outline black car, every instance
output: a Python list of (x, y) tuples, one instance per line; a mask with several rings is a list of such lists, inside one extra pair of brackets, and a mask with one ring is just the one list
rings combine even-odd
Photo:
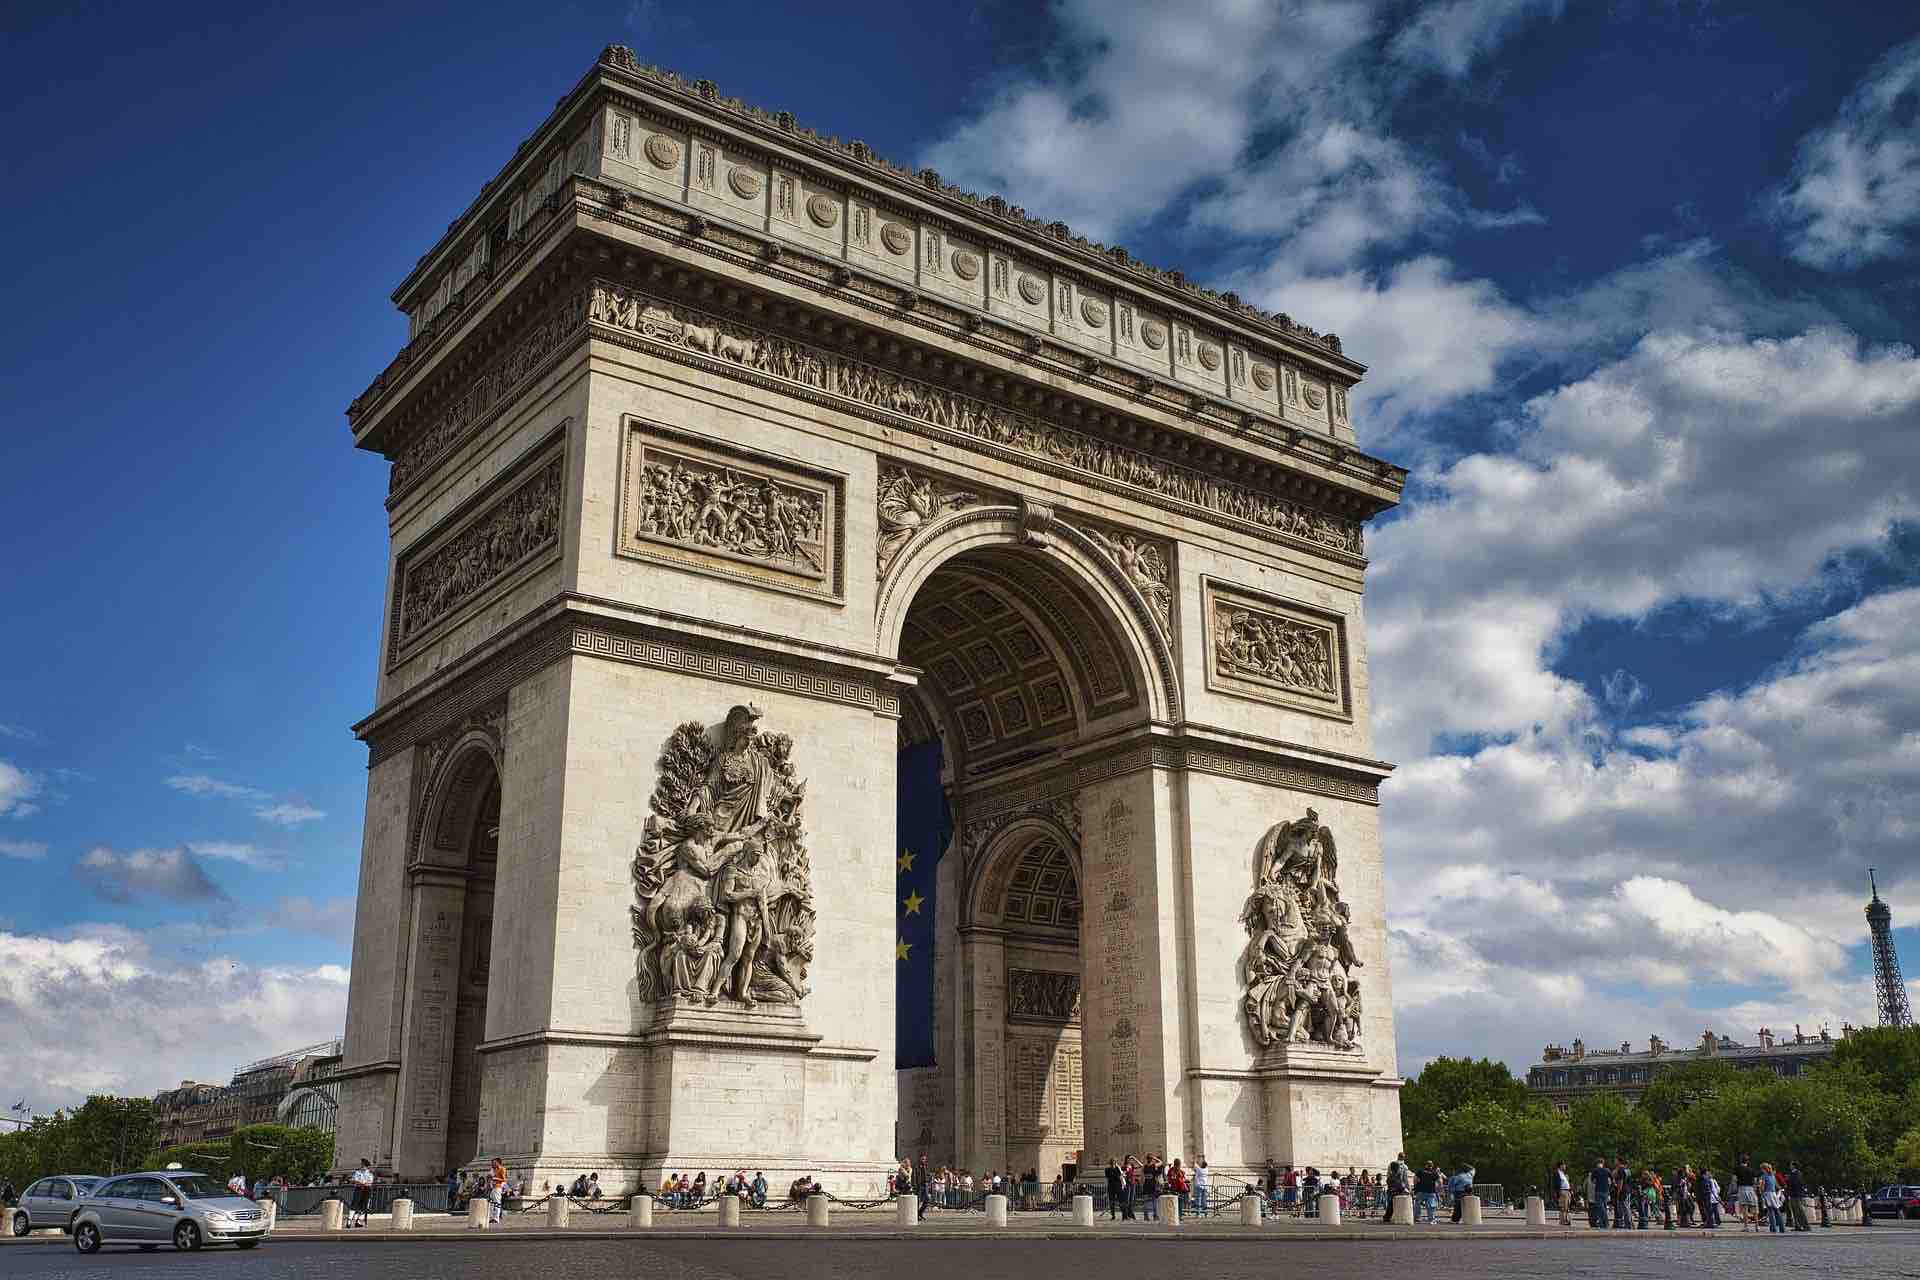
[(1920, 1185), (1909, 1185), (1895, 1184), (1878, 1189), (1866, 1197), (1866, 1212), (1873, 1217), (1920, 1219)]

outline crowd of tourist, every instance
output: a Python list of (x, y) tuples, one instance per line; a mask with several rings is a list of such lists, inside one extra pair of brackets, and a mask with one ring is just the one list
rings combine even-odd
[[(1737, 1217), (1742, 1231), (1812, 1231), (1806, 1204), (1814, 1195), (1798, 1163), (1789, 1163), (1784, 1171), (1743, 1154), (1736, 1161), (1727, 1186), (1708, 1168), (1685, 1165), (1664, 1176), (1655, 1169), (1634, 1169), (1618, 1156), (1611, 1166), (1600, 1160), (1575, 1189), (1569, 1182), (1564, 1165), (1557, 1166), (1550, 1184), (1557, 1192), (1561, 1223), (1568, 1223), (1577, 1198), (1584, 1200), (1590, 1228), (1648, 1229), (1650, 1225), (1719, 1228), (1729, 1210)], [(1824, 1191), (1818, 1201), (1824, 1206)]]

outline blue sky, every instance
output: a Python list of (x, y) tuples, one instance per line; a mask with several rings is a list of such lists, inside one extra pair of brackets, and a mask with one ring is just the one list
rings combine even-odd
[[(1878, 864), (1898, 921), (1920, 925), (1920, 367), (1908, 343), (1920, 310), (1920, 17), (1900, 4), (1554, 3), (1550, 0), (1035, 6), (812, 8), (658, 3), (366, 7), (324, 15), (117, 6), (18, 6), (0, 45), (8, 244), (0, 386), (0, 1086), (51, 1104), (97, 1087), (145, 1091), (336, 1032), (343, 1007), (366, 760), (347, 728), (371, 708), (383, 574), (385, 462), (352, 450), (341, 411), (405, 338), (386, 295), (608, 42), (877, 149), (1338, 333), (1371, 371), (1355, 407), (1364, 446), (1417, 469), (1407, 505), (1374, 533), (1370, 612), (1381, 754), (1402, 763), (1385, 805), (1403, 1065), (1462, 1049), (1523, 1061), (1546, 1039), (1638, 1040), (1871, 1018), (1862, 965), (1864, 866)], [(209, 990), (245, 998), (208, 1025), (173, 1027)], [(1909, 970), (1920, 970), (1920, 930), (1903, 928)]]

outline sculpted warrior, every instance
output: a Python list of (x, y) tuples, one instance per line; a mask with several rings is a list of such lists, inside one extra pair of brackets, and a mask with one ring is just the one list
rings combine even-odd
[(1249, 1027), (1257, 1043), (1322, 1043), (1341, 1050), (1359, 1047), (1360, 989), (1350, 972), (1361, 966), (1349, 933), (1350, 908), (1340, 898), (1333, 836), (1310, 808), (1303, 819), (1275, 824), (1261, 840), (1256, 856), (1255, 887), (1240, 918), (1250, 937), (1241, 962), (1247, 986), (1244, 1001)]

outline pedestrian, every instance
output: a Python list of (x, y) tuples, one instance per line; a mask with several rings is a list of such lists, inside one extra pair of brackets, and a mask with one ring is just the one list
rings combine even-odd
[(1784, 1208), (1787, 1197), (1783, 1181), (1769, 1163), (1762, 1162), (1756, 1181), (1759, 1198), (1766, 1214), (1767, 1228), (1768, 1233), (1786, 1233)]
[(1605, 1229), (1608, 1224), (1608, 1208), (1611, 1197), (1612, 1178), (1604, 1160), (1596, 1160), (1593, 1170), (1588, 1175), (1586, 1181), (1586, 1192), (1588, 1204), (1588, 1221), (1590, 1229)]
[(1803, 1232), (1812, 1231), (1805, 1205), (1808, 1189), (1803, 1173), (1797, 1162), (1790, 1162), (1786, 1180), (1787, 1205), (1793, 1230)]
[(1470, 1164), (1463, 1164), (1462, 1168), (1449, 1179), (1449, 1189), (1453, 1196), (1452, 1223), (1457, 1225), (1463, 1222), (1463, 1199), (1472, 1193), (1476, 1171)]
[(237, 1171), (227, 1180), (226, 1188), (230, 1195), (238, 1197), (245, 1197), (247, 1193), (247, 1183), (243, 1173)]
[(369, 1159), (362, 1158), (358, 1168), (349, 1176), (352, 1187), (352, 1198), (346, 1224), (350, 1228), (366, 1228), (374, 1176)]
[(489, 1220), (491, 1225), (498, 1225), (503, 1221), (508, 1173), (503, 1160), (497, 1156), (490, 1161), (489, 1175), (486, 1181), (486, 1188), (489, 1204)]
[(1410, 1194), (1408, 1175), (1408, 1167), (1405, 1162), (1404, 1153), (1399, 1153), (1389, 1165), (1386, 1173), (1385, 1184), (1386, 1212), (1382, 1216), (1383, 1222), (1390, 1221), (1394, 1203), (1398, 1196)]
[(1722, 1221), (1721, 1189), (1719, 1182), (1709, 1169), (1703, 1166), (1700, 1171), (1698, 1192), (1702, 1213), (1702, 1225), (1710, 1229), (1717, 1229)]
[(1162, 1185), (1162, 1169), (1155, 1154), (1148, 1152), (1140, 1168), (1140, 1189), (1143, 1205), (1142, 1220), (1158, 1221), (1158, 1200)]
[(1114, 1157), (1110, 1156), (1104, 1171), (1110, 1220), (1116, 1220), (1120, 1217), (1125, 1194), (1125, 1177), (1123, 1169)]
[(1198, 1160), (1192, 1175), (1192, 1191), (1195, 1213), (1199, 1216), (1205, 1216), (1210, 1212), (1211, 1175), (1207, 1160), (1203, 1154)]
[(1183, 1215), (1188, 1211), (1191, 1186), (1189, 1174), (1183, 1166), (1180, 1158), (1175, 1156), (1167, 1170), (1167, 1191), (1175, 1196), (1180, 1210)]
[(910, 1171), (909, 1184), (910, 1189), (917, 1201), (919, 1212), (923, 1217), (929, 1206), (931, 1194), (931, 1170), (929, 1169), (927, 1153), (923, 1151)]
[(1742, 1155), (1737, 1160), (1734, 1172), (1736, 1188), (1736, 1204), (1742, 1223), (1742, 1231), (1758, 1230), (1759, 1204), (1755, 1173), (1750, 1156)]
[(1550, 1191), (1559, 1208), (1559, 1224), (1563, 1226), (1571, 1226), (1571, 1207), (1572, 1185), (1567, 1171), (1565, 1161), (1555, 1163), (1549, 1185)]
[(768, 1184), (762, 1171), (756, 1171), (754, 1178), (750, 1184), (750, 1196), (753, 1206), (757, 1209), (764, 1209), (767, 1201)]
[(1299, 1195), (1302, 1216), (1306, 1218), (1314, 1218), (1318, 1216), (1318, 1196), (1321, 1180), (1320, 1172), (1314, 1166), (1307, 1166), (1300, 1178)]
[(1416, 1222), (1434, 1225), (1441, 1179), (1436, 1163), (1429, 1160), (1416, 1176), (1414, 1184)]
[(1613, 1229), (1618, 1230), (1630, 1229), (1631, 1206), (1635, 1187), (1633, 1172), (1621, 1156), (1616, 1156), (1612, 1172), (1611, 1195), (1613, 1214)]

